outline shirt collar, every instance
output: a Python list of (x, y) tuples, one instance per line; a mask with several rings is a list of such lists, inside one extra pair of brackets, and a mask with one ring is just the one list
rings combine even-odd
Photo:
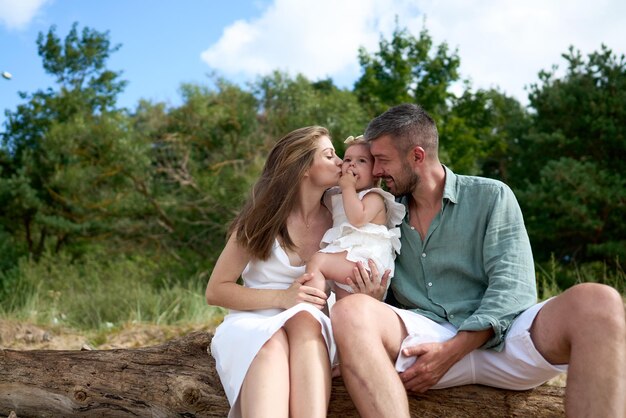
[(455, 205), (458, 201), (457, 177), (449, 168), (442, 164), (445, 171), (445, 183), (443, 195), (443, 199), (447, 199)]
[[(455, 204), (458, 202), (457, 175), (452, 172), (449, 168), (442, 164), (445, 172), (445, 182), (443, 196), (443, 200), (447, 200)], [(405, 218), (408, 219), (409, 211), (409, 195), (403, 195), (395, 200), (405, 205), (406, 209), (406, 213)], [(442, 205), (442, 211), (443, 209), (445, 205)]]

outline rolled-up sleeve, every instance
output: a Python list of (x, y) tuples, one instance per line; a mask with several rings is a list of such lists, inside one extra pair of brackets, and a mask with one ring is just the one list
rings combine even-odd
[(519, 205), (513, 193), (507, 185), (500, 184), (494, 192), (483, 245), (483, 263), (488, 282), (487, 288), (477, 309), (459, 327), (459, 331), (477, 331), (492, 328), (495, 335), (482, 346), (499, 351), (503, 348), (504, 336), (511, 323), (519, 313), (536, 303), (537, 297), (535, 280), (534, 265), (530, 244)]

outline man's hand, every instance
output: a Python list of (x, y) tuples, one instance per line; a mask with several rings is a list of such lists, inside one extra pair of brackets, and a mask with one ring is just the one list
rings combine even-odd
[(416, 362), (406, 370), (399, 375), (407, 391), (422, 393), (435, 385), (456, 362), (456, 356), (451, 353), (448, 345), (445, 343), (426, 343), (415, 346), (404, 348), (402, 351), (405, 356), (416, 356)]
[(416, 356), (416, 362), (399, 375), (405, 387), (409, 391), (422, 393), (438, 383), (448, 370), (470, 352), (480, 347), (493, 336), (493, 328), (479, 331), (460, 331), (452, 338), (444, 342), (425, 343), (403, 348), (402, 354), (409, 357)]
[(370, 273), (361, 262), (357, 262), (357, 266), (353, 270), (353, 277), (347, 278), (346, 282), (352, 289), (354, 293), (362, 293), (373, 297), (378, 300), (383, 300), (387, 288), (387, 284), (390, 274), (390, 270), (386, 270), (383, 276), (380, 280), (378, 279), (379, 273), (375, 264), (371, 258), (368, 262)]

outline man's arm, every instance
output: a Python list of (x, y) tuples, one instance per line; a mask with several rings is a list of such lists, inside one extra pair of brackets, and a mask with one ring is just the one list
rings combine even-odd
[(488, 279), (487, 287), (479, 306), (459, 327), (459, 331), (476, 331), (492, 328), (494, 332), (492, 336), (482, 347), (501, 350), (504, 336), (512, 321), (518, 314), (536, 303), (537, 298), (533, 257), (529, 240), (519, 205), (513, 193), (506, 185), (502, 185), (494, 196), (490, 211), (483, 244), (483, 266)]

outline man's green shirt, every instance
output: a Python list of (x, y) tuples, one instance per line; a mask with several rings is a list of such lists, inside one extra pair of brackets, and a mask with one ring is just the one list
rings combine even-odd
[(441, 211), (433, 219), (424, 241), (409, 223), (408, 196), (404, 196), (399, 199), (407, 208), (407, 214), (401, 226), (401, 253), (396, 257), (395, 274), (391, 281), (391, 288), (399, 306), (423, 315), (439, 323), (449, 322), (461, 331), (475, 331), (493, 328), (495, 335), (482, 347), (501, 350), (504, 337), (514, 318), (537, 301), (534, 265), (530, 244), (520, 208), (512, 190), (502, 182), (480, 177), (457, 175), (444, 166), (446, 177)]

